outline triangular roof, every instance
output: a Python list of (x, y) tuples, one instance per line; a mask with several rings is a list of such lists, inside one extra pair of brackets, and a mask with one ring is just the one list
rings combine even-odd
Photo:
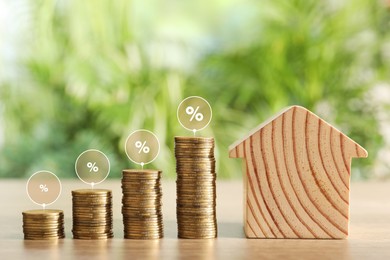
[(331, 127), (334, 131), (338, 132), (342, 135), (350, 142), (355, 145), (356, 145), (357, 149), (359, 149), (359, 157), (364, 157), (364, 158), (368, 156), (368, 152), (361, 146), (357, 143), (344, 134), (336, 128), (325, 121), (304, 107), (295, 105), (296, 106), (291, 106), (284, 109), (258, 126), (252, 130), (244, 137), (240, 139), (231, 145), (229, 147), (229, 152), (233, 152), (236, 148), (238, 146), (253, 135), (266, 126), (287, 112), (295, 108), (296, 112), (300, 112), (309, 113), (317, 118), (323, 122), (326, 126)]

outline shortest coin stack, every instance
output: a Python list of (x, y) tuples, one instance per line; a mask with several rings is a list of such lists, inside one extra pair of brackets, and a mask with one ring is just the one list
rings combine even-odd
[(23, 226), (24, 238), (30, 240), (36, 240), (57, 239), (65, 237), (64, 228), (64, 215), (62, 210), (47, 209), (45, 210), (29, 210), (22, 213), (23, 217)]
[(97, 189), (82, 189), (73, 191), (72, 190), (73, 228), (72, 230), (74, 239), (105, 239), (113, 237), (112, 210), (112, 194), (111, 190)]
[(161, 207), (162, 206), (161, 199), (162, 195), (161, 186), (161, 171), (155, 170), (123, 170), (122, 186), (123, 196), (122, 202), (123, 204), (122, 210), (124, 227), (124, 237), (128, 239), (158, 239), (163, 237), (163, 227)]

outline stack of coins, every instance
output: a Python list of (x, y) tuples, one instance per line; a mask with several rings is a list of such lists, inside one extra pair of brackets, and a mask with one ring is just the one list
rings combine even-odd
[(123, 170), (122, 185), (123, 197), (122, 201), (123, 205), (122, 209), (124, 228), (124, 237), (128, 239), (158, 239), (163, 237), (163, 221), (161, 208), (162, 206), (161, 200), (162, 196), (161, 185), (161, 176), (162, 172), (157, 170)]
[(175, 150), (177, 178), (177, 208), (178, 238), (200, 239), (205, 238), (213, 238), (217, 237), (216, 204), (216, 179), (214, 149), (214, 138), (188, 137), (175, 137)]
[(23, 226), (24, 238), (30, 240), (36, 240), (57, 239), (65, 237), (64, 228), (64, 215), (62, 210), (47, 209), (45, 210), (32, 210), (26, 211), (22, 213), (23, 217)]
[(74, 239), (105, 239), (113, 237), (112, 222), (112, 195), (111, 190), (97, 189), (82, 189), (78, 190), (72, 191), (73, 227), (72, 231)]

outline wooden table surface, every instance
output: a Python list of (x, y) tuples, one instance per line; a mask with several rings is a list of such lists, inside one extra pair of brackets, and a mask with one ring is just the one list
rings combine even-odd
[(196, 240), (176, 239), (177, 234), (175, 210), (175, 195), (176, 190), (174, 181), (167, 181), (163, 183), (163, 206), (165, 238), (153, 241), (129, 240), (122, 239), (123, 235), (123, 228), (120, 210), (121, 206), (121, 189), (119, 180), (106, 181), (97, 187), (112, 189), (114, 198), (114, 232), (115, 238), (107, 241), (97, 241), (73, 240), (71, 232), (71, 190), (87, 187), (78, 180), (66, 180), (62, 182), (63, 192), (57, 202), (49, 208), (64, 209), (65, 219), (66, 239), (55, 241), (23, 241), (22, 224), (22, 211), (37, 208), (28, 198), (25, 191), (26, 180), (0, 180), (0, 191), (1, 208), (0, 217), (0, 259), (133, 259), (390, 259), (390, 183), (352, 183), (351, 190), (351, 211), (350, 234), (349, 238), (345, 240), (303, 240), (245, 239), (242, 229), (242, 181), (217, 181), (217, 213), (219, 232), (217, 239), (205, 240)]

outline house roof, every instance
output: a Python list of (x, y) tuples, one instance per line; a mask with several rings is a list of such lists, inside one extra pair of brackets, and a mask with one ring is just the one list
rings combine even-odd
[(250, 131), (246, 136), (236, 141), (236, 142), (229, 146), (229, 150), (231, 153), (234, 149), (260, 130), (287, 112), (293, 109), (295, 109), (295, 111), (299, 113), (300, 112), (309, 113), (314, 116), (320, 120), (326, 125), (334, 130), (338, 132), (342, 135), (349, 141), (357, 146), (360, 151), (359, 154), (363, 155), (358, 157), (366, 157), (368, 156), (368, 152), (361, 146), (357, 143), (344, 134), (339, 130), (322, 119), (310, 111), (305, 108), (304, 107), (295, 105), (296, 106), (291, 106), (284, 109), (255, 128)]

